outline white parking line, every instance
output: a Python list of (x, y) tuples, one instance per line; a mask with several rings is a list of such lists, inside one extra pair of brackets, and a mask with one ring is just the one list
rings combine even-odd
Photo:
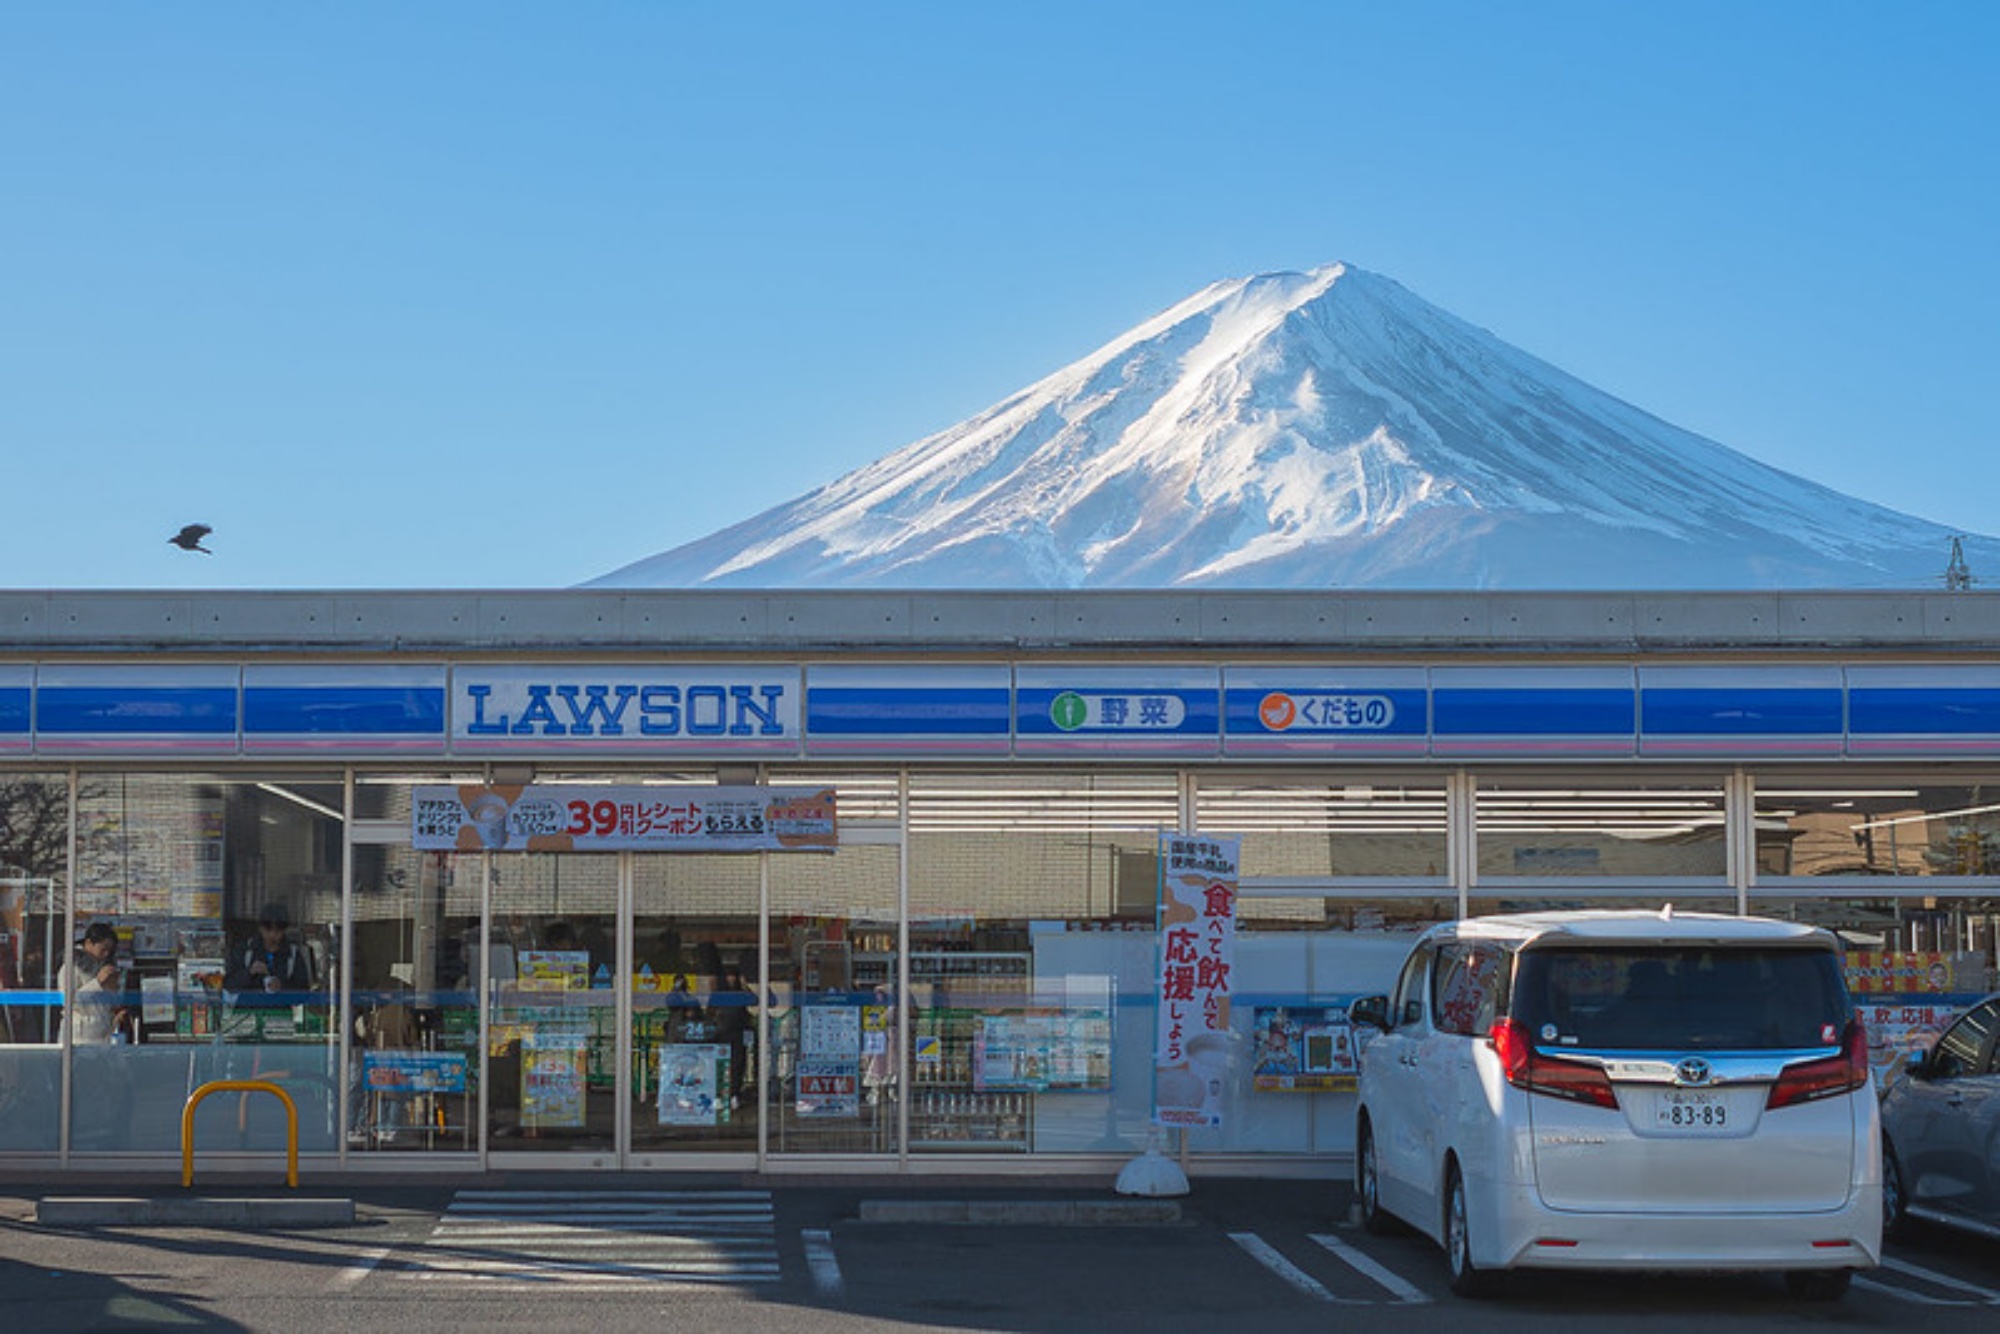
[(1359, 1272), (1389, 1291), (1400, 1303), (1411, 1304), (1427, 1303), (1432, 1300), (1427, 1294), (1371, 1258), (1330, 1235), (1310, 1234), (1313, 1241)]
[(2000, 1293), (1953, 1277), (1928, 1270), (1901, 1260), (1885, 1257), (1882, 1262), (1884, 1268), (1922, 1280), (1944, 1288), (1969, 1294), (1985, 1304), (2000, 1305)]
[(815, 1288), (821, 1295), (830, 1297), (839, 1295), (843, 1286), (843, 1279), (833, 1248), (829, 1231), (808, 1229), (802, 1232), (807, 1263)]
[(1296, 1289), (1317, 1301), (1336, 1304), (1354, 1304), (1336, 1296), (1316, 1280), (1288, 1260), (1268, 1243), (1254, 1233), (1229, 1233), (1230, 1239), (1248, 1254)]

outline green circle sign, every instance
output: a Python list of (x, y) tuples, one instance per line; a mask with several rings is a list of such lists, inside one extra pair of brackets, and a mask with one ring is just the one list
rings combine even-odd
[(1087, 722), (1089, 710), (1087, 701), (1080, 694), (1066, 691), (1056, 696), (1051, 702), (1049, 716), (1056, 727), (1065, 731), (1073, 731), (1081, 727)]

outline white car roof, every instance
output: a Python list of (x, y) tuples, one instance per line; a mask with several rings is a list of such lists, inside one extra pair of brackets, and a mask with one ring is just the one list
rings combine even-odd
[(1834, 950), (1839, 944), (1833, 933), (1809, 924), (1757, 917), (1675, 911), (1670, 908), (1659, 910), (1575, 910), (1501, 915), (1464, 919), (1431, 928), (1425, 935), (1451, 935), (1461, 939), (1486, 939), (1524, 943), (1557, 936), (1589, 944), (1663, 944), (1684, 943), (1818, 945)]

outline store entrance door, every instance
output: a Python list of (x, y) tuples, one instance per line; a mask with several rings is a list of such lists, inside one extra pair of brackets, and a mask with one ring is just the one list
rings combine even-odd
[(519, 1167), (752, 1166), (756, 1153), (755, 1008), (748, 981), (758, 962), (760, 857), (652, 855), (627, 852), (592, 856), (533, 853), (492, 854), (489, 927), (486, 1143), (492, 1160)]
[(578, 857), (543, 853), (490, 853), (487, 996), (486, 1140), (490, 1156), (528, 1167), (537, 1156), (558, 1157), (562, 1165), (615, 1165), (621, 1150), (621, 1106), (629, 1082), (622, 1062), (621, 921), (623, 856)]
[(632, 965), (625, 976), (630, 1015), (628, 1160), (643, 1166), (749, 1166), (757, 1154), (760, 1105), (757, 1054), (761, 880), (766, 859), (759, 855), (634, 854), (629, 857)]

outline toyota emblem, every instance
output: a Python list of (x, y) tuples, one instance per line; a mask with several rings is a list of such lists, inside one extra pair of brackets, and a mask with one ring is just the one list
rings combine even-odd
[(1679, 1062), (1674, 1071), (1676, 1082), (1683, 1085), (1698, 1086), (1707, 1084), (1712, 1076), (1712, 1070), (1708, 1061), (1699, 1057), (1690, 1057)]

